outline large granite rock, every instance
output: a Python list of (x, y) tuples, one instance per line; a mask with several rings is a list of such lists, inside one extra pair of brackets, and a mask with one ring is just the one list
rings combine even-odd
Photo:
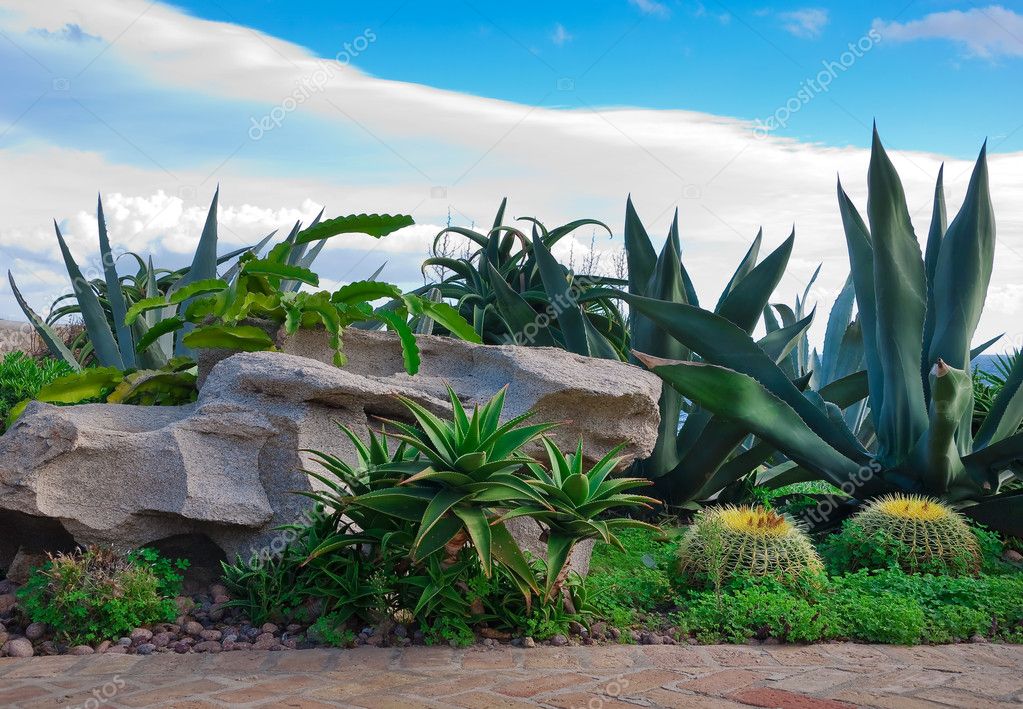
[(341, 369), (317, 359), (330, 359), (323, 333), (305, 333), (283, 344), (284, 353), (244, 353), (205, 363), (199, 400), (182, 407), (143, 407), (99, 404), (59, 407), (33, 402), (16, 425), (0, 439), (0, 569), (7, 566), (20, 547), (25, 553), (75, 543), (108, 543), (127, 548), (149, 544), (175, 551), (191, 550), (213, 565), (217, 558), (280, 550), (288, 537), (273, 528), (299, 519), (309, 510), (310, 500), (290, 492), (311, 489), (303, 449), (320, 449), (354, 460), (352, 444), (336, 430), (338, 422), (363, 431), (376, 416), (405, 418), (406, 412), (394, 396), (402, 393), (441, 415), (450, 410), (444, 386), (449, 382), (465, 402), (483, 401), (508, 384), (507, 417), (535, 409), (537, 420), (564, 421), (552, 435), (563, 447), (573, 447), (582, 435), (588, 456), (596, 458), (623, 441), (627, 460), (648, 455), (656, 439), (660, 382), (654, 375), (627, 364), (584, 358), (556, 349), (480, 346), (438, 337), (422, 337), (423, 365), (416, 377), (405, 375), (396, 339), (385, 333), (348, 331), (345, 341), (351, 364)]

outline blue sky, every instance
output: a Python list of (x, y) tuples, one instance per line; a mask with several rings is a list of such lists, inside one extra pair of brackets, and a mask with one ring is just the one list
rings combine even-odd
[[(602, 2), (474, 2), (448, 1), (305, 2), (297, 13), (295, 3), (240, 0), (194, 1), (178, 3), (190, 12), (204, 18), (250, 26), (300, 44), (329, 58), (369, 27), (378, 37), (364, 52), (352, 52), (351, 64), (376, 76), (524, 103), (554, 106), (633, 106), (658, 109), (683, 109), (753, 120), (771, 115), (829, 62), (840, 61), (847, 47), (868, 33), (875, 21), (907, 23), (936, 12), (973, 9), (980, 4), (930, 1), (832, 3)], [(905, 148), (969, 156), (986, 136), (1005, 152), (1023, 149), (1023, 91), (1006, 89), (1023, 86), (1020, 56), (981, 56), (959, 41), (925, 39), (909, 42), (879, 42), (833, 80), (826, 94), (802, 108), (777, 134), (839, 146), (860, 144), (874, 117), (883, 125), (888, 140)], [(988, 13), (979, 18), (1012, 42), (1014, 28), (1003, 27)], [(559, 79), (571, 81), (572, 91), (557, 90)], [(1019, 10), (1021, 4), (1009, 2), (1002, 7)]]
[[(824, 264), (811, 298), (828, 304), (849, 271), (834, 194), (836, 174), (863, 208), (871, 123), (875, 118), (902, 177), (918, 233), (926, 233), (935, 176), (944, 161), (950, 217), (955, 213), (980, 144), (987, 137), (999, 236), (991, 298), (978, 338), (1019, 322), (1008, 346), (1023, 346), (1023, 21), (1023, 2), (995, 4), (926, 0), (904, 3), (700, 3), (677, 0), (606, 0), (602, 2), (281, 2), (222, 0), (169, 3), (140, 0), (85, 4), (75, 0), (0, 0), (0, 64), (5, 71), (0, 101), (0, 165), (10, 177), (0, 195), (0, 260), (14, 272), (31, 303), (43, 310), (68, 287), (51, 228), (56, 218), (77, 257), (87, 264), (96, 252), (95, 196), (102, 192), (114, 248), (153, 254), (158, 264), (180, 265), (195, 246), (213, 190), (221, 185), (219, 222), (225, 247), (248, 243), (326, 208), (327, 216), (357, 212), (409, 212), (417, 225), (380, 241), (357, 237), (331, 242), (318, 263), (327, 282), (365, 277), (386, 260), (386, 277), (407, 287), (423, 282), (417, 265), (447, 218), (460, 225), (488, 222), (501, 198), (508, 196), (511, 216), (533, 215), (552, 225), (587, 216), (605, 221), (613, 234), (592, 239), (594, 229), (564, 242), (564, 257), (594, 253), (609, 265), (620, 246), (625, 199), (630, 192), (652, 235), (664, 234), (674, 209), (679, 209), (684, 254), (699, 291), (716, 294), (760, 227), (770, 248), (797, 229), (792, 265), (776, 296), (790, 303), (818, 264)], [(18, 314), (5, 283), (0, 282), (0, 317)]]

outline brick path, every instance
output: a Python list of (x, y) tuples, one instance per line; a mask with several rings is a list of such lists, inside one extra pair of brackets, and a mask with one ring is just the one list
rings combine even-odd
[(908, 648), (845, 644), (810, 646), (630, 646), (515, 649), (507, 647), (458, 650), (443, 648), (316, 650), (185, 655), (0, 658), (0, 707), (172, 707), (183, 709), (222, 707), (278, 707), (311, 709), (323, 707), (447, 707), (490, 708), (538, 706), (572, 709), (616, 709), (642, 707), (781, 707), (787, 709), (837, 709), (856, 705), (897, 709), (1010, 706), (1023, 701), (1023, 647), (993, 644)]

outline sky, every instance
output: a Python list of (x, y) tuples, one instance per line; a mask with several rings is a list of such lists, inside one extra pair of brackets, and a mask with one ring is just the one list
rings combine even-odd
[[(704, 299), (712, 303), (760, 226), (770, 248), (796, 230), (796, 249), (775, 299), (791, 303), (818, 264), (824, 264), (810, 297), (826, 311), (849, 270), (835, 196), (837, 176), (863, 211), (871, 123), (875, 121), (903, 179), (918, 234), (926, 234), (934, 180), (943, 161), (950, 217), (957, 211), (975, 155), (987, 138), (999, 242), (989, 303), (976, 340), (1006, 331), (1001, 350), (1023, 345), (1023, 3), (896, 2), (882, 3), (735, 3), (629, 0), (594, 2), (275, 2), (264, 0), (74, 2), (70, 0), (0, 0), (0, 57), (5, 89), (0, 96), (0, 163), (6, 177), (0, 196), (0, 255), (33, 305), (43, 312), (68, 286), (51, 225), (56, 219), (87, 274), (96, 262), (95, 194), (102, 193), (114, 248), (152, 254), (156, 263), (179, 267), (189, 258), (218, 183), (223, 248), (245, 244), (325, 208), (327, 216), (358, 212), (410, 212), (417, 224), (379, 241), (357, 236), (334, 239), (317, 264), (326, 286), (363, 278), (386, 262), (384, 276), (409, 288), (422, 282), (418, 264), (443, 224), (486, 224), (505, 195), (511, 216), (535, 216), (552, 225), (587, 216), (605, 221), (611, 237), (586, 229), (562, 245), (561, 257), (583, 260), (592, 249), (608, 268), (621, 240), (625, 200), (630, 192), (651, 233), (660, 241), (677, 207), (685, 260)], [(0, 317), (19, 316), (5, 281), (0, 286)], [(825, 318), (820, 315), (812, 333), (819, 340)]]

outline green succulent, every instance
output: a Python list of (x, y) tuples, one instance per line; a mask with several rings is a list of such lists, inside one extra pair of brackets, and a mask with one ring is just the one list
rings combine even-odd
[(565, 580), (566, 564), (576, 543), (588, 539), (596, 539), (623, 548), (615, 532), (622, 529), (639, 527), (657, 530), (653, 525), (627, 518), (605, 518), (611, 510), (649, 508), (659, 503), (653, 498), (627, 492), (651, 484), (647, 479), (611, 477), (622, 461), (617, 455), (624, 446), (614, 448), (587, 470), (584, 464), (583, 444), (581, 439), (575, 452), (566, 455), (547, 437), (540, 438), (548, 455), (549, 470), (537, 462), (528, 462), (527, 466), (534, 476), (525, 480), (542, 494), (543, 505), (530, 500), (502, 515), (501, 521), (516, 517), (529, 516), (547, 526), (547, 571), (545, 593), (548, 599), (558, 592)]
[(445, 421), (408, 398), (398, 397), (417, 422), (418, 426), (387, 420), (385, 434), (405, 443), (422, 457), (418, 471), (391, 487), (369, 491), (354, 498), (352, 504), (415, 523), (411, 553), (414, 560), (422, 560), (440, 551), (453, 564), (462, 548), (470, 539), (486, 576), (491, 575), (493, 559), (502, 564), (534, 591), (539, 591), (526, 561), (504, 524), (497, 520), (496, 509), (518, 507), (524, 500), (548, 508), (543, 495), (516, 474), (531, 460), (522, 453), (522, 448), (556, 425), (551, 423), (524, 425), (531, 412), (500, 423), (507, 389), (503, 389), (482, 407), (476, 406), (468, 413), (453, 390), (448, 388), (453, 418)]
[[(949, 502), (980, 522), (1009, 533), (1023, 534), (1023, 494), (999, 490), (1012, 479), (1023, 454), (1023, 436), (1017, 432), (1023, 419), (1023, 363), (1017, 362), (976, 435), (972, 435), (973, 393), (970, 376), (964, 371), (977, 351), (969, 348), (984, 304), (993, 260), (994, 220), (989, 194), (986, 152), (981, 150), (960, 214), (946, 228), (940, 176), (926, 252), (922, 256), (909, 218), (901, 183), (875, 132), (869, 174), (869, 230), (840, 186), (839, 200), (852, 266), (852, 276), (863, 337), (866, 371), (830, 383), (815, 396), (802, 393), (783, 370), (736, 326), (686, 306), (630, 299), (630, 306), (651, 318), (704, 358), (700, 364), (637, 354), (644, 363), (684, 395), (789, 457), (790, 480), (825, 479), (861, 500), (896, 491), (928, 495)], [(860, 398), (866, 382), (874, 438), (868, 450), (843, 421), (843, 409)]]
[(447, 274), (438, 283), (429, 283), (415, 293), (422, 294), (436, 287), (444, 298), (456, 301), (458, 310), (488, 344), (516, 344), (558, 347), (581, 355), (612, 359), (625, 359), (628, 349), (628, 335), (624, 319), (614, 300), (605, 296), (592, 297), (591, 293), (600, 287), (623, 284), (621, 280), (590, 274), (577, 274), (553, 257), (551, 250), (557, 242), (579, 228), (590, 225), (611, 231), (602, 221), (582, 219), (549, 230), (536, 218), (521, 218), (532, 225), (531, 237), (516, 227), (503, 224), (507, 200), (501, 203), (491, 230), (484, 233), (461, 227), (447, 227), (436, 236), (433, 252), (448, 234), (456, 234), (469, 240), (476, 248), (461, 258), (436, 255), (423, 261), (423, 273), (432, 268)]
[(679, 550), (679, 571), (685, 579), (696, 584), (712, 582), (718, 585), (737, 576), (772, 577), (782, 580), (795, 579), (823, 571), (823, 564), (808, 536), (791, 519), (776, 512), (759, 506), (729, 506), (707, 508), (699, 513), (683, 537)]
[[(980, 571), (982, 560), (981, 550), (978, 540), (961, 515), (940, 501), (916, 495), (892, 494), (872, 501), (845, 523), (842, 535), (863, 545), (886, 548), (892, 560), (908, 573), (925, 572), (953, 575), (975, 574)], [(860, 554), (852, 554), (850, 558), (866, 558), (871, 550), (861, 550)]]

